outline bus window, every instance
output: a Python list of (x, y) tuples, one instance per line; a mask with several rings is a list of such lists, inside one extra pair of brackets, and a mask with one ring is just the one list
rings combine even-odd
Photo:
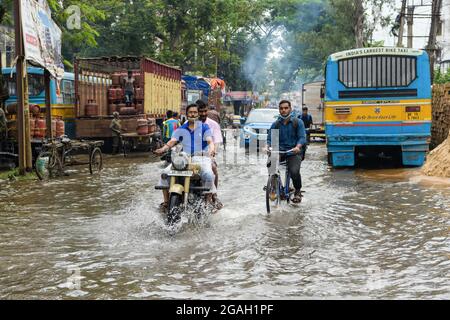
[(61, 84), (61, 92), (63, 99), (63, 104), (74, 104), (75, 102), (75, 96), (74, 85), (74, 81), (70, 80), (63, 80)]
[[(39, 95), (43, 92), (45, 87), (43, 75), (32, 74), (28, 74), (28, 92), (30, 97)], [(12, 79), (8, 73), (5, 77), (5, 79), (7, 83), (8, 91), (10, 96), (16, 96), (16, 76), (14, 73)]]
[(338, 70), (339, 81), (344, 84), (347, 88), (362, 88), (385, 87), (404, 87), (408, 86), (417, 78), (416, 71), (416, 66), (417, 62), (416, 57), (388, 56), (370, 56), (366, 57), (359, 57), (347, 59), (339, 61)]

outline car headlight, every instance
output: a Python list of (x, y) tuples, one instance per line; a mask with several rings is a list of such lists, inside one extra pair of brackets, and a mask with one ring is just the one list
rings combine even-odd
[(181, 154), (176, 154), (172, 156), (172, 165), (174, 169), (179, 170), (185, 170), (187, 167), (189, 163), (189, 158), (187, 154), (185, 153), (179, 153)]
[(251, 133), (255, 133), (254, 129), (252, 129), (252, 128), (248, 126), (244, 126), (244, 131)]

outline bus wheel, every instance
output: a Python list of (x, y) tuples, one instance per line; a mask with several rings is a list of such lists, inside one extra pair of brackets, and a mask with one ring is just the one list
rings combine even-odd
[(333, 153), (329, 152), (327, 154), (327, 160), (329, 165), (333, 165), (332, 160), (332, 154)]

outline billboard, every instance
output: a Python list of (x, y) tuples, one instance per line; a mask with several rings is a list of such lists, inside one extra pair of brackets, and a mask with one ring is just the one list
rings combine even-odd
[(38, 65), (48, 70), (53, 77), (61, 79), (64, 73), (64, 68), (61, 55), (61, 39), (62, 33), (60, 29), (51, 18), (51, 11), (46, 0), (21, 0), (22, 24), (23, 36), (26, 60), (33, 64)]

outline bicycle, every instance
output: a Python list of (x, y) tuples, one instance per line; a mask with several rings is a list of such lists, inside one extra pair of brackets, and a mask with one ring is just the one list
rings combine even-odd
[[(266, 207), (268, 215), (271, 211), (271, 207), (277, 207), (281, 202), (285, 200), (289, 204), (291, 200), (293, 193), (294, 189), (290, 187), (290, 174), (287, 165), (287, 159), (280, 163), (280, 155), (285, 154), (286, 156), (293, 155), (292, 150), (284, 151), (275, 151), (269, 150), (267, 167), (269, 168), (269, 175), (267, 183), (263, 190), (266, 192)], [(279, 168), (281, 166), (285, 166), (285, 185), (283, 186), (281, 175)], [(272, 154), (275, 154), (276, 159), (272, 159)], [(275, 160), (275, 164), (273, 168), (272, 166), (273, 160)]]

